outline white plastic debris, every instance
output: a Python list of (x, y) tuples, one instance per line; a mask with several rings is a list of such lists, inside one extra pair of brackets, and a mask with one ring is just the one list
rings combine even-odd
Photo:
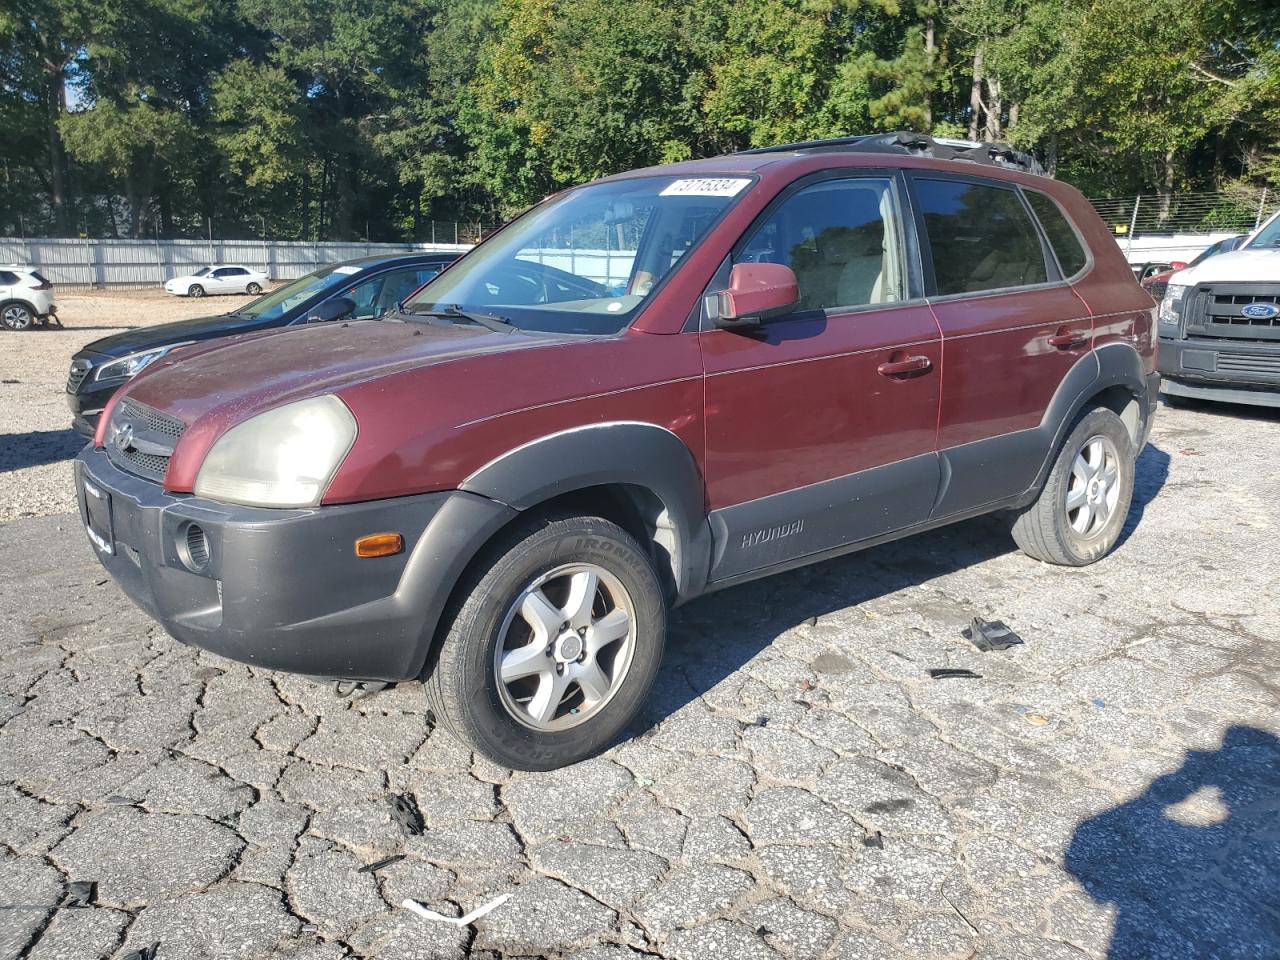
[(458, 918), (448, 917), (428, 909), (421, 904), (410, 899), (404, 899), (401, 906), (428, 920), (442, 922), (461, 927), (467, 926), (484, 916), (504, 903), (511, 897), (510, 892), (499, 896), (493, 900)]

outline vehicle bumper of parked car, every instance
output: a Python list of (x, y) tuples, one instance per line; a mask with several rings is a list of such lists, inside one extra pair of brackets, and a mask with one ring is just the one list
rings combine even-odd
[(1280, 406), (1280, 342), (1273, 343), (1232, 340), (1159, 338), (1158, 368), (1164, 378), (1161, 390), (1168, 395), (1266, 406)]
[(69, 390), (67, 394), (68, 405), (72, 415), (72, 425), (76, 432), (87, 438), (92, 438), (96, 430), (99, 417), (112, 395), (125, 384), (127, 380), (118, 379), (100, 383), (89, 380), (81, 384), (73, 391)]
[[(77, 458), (75, 473), (81, 521), (100, 560), (128, 596), (179, 641), (255, 666), (327, 678), (392, 681), (420, 676), (436, 624), (455, 582), (478, 546), (516, 514), (510, 506), (455, 490), (363, 503), (303, 509), (271, 509), (228, 505), (188, 495), (168, 495), (159, 485), (120, 470), (98, 449), (87, 447)], [(353, 547), (357, 537), (395, 531), (404, 537), (404, 551), (389, 557), (358, 558)]]

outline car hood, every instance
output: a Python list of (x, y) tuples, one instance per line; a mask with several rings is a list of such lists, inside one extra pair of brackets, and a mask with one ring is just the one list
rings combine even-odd
[(1246, 248), (1212, 256), (1196, 266), (1175, 273), (1169, 279), (1170, 284), (1191, 285), (1203, 283), (1234, 282), (1246, 283), (1275, 282), (1280, 278), (1280, 248), (1262, 249)]
[(131, 329), (100, 339), (89, 344), (76, 355), (92, 360), (98, 357), (116, 358), (154, 348), (264, 330), (278, 324), (279, 320), (265, 320), (232, 314), (224, 314)]
[(320, 324), (225, 339), (176, 352), (151, 365), (118, 394), (178, 417), (189, 425), (170, 465), (167, 487), (183, 490), (194, 478), (194, 472), (210, 445), (227, 429), (259, 413), (290, 402), (326, 394), (411, 371), (416, 374), (437, 365), (480, 355), (520, 351), (575, 338), (491, 331), (468, 325), (430, 325), (416, 322), (364, 321)]

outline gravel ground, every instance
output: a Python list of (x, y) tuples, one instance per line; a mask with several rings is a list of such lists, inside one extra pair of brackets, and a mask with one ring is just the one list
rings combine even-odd
[[(1041, 565), (1017, 553), (995, 520), (974, 521), (711, 596), (677, 611), (656, 692), (628, 738), (596, 760), (537, 776), (495, 767), (427, 726), (417, 683), (346, 702), (304, 679), (253, 670), (175, 643), (127, 601), (101, 569), (72, 513), (0, 523), (0, 958), (118, 958), (158, 941), (157, 960), (232, 958), (443, 960), (514, 958), (825, 960), (947, 958), (1054, 960), (1272, 960), (1280, 956), (1280, 513), (1280, 414), (1209, 406), (1162, 410), (1140, 465), (1134, 512), (1123, 545), (1104, 561), (1078, 571)], [(8, 432), (59, 428), (61, 365), (75, 334), (39, 334), (30, 343), (63, 341), (40, 372), (55, 398), (31, 397), (49, 426), (25, 418)], [(1004, 652), (978, 653), (958, 633), (972, 615), (1005, 619), (1027, 642)], [(513, 897), (465, 929), (425, 920), (398, 907), (407, 896), (454, 917), (507, 892)], [(425, 817), (426, 831), (406, 837), (390, 817), (389, 795), (411, 792)], [(71, 881), (97, 881), (94, 909), (56, 908)], [(21, 486), (3, 490), (8, 516), (47, 510)], [(49, 490), (66, 503), (67, 462), (50, 465)], [(930, 680), (936, 667), (970, 668), (977, 678)], [(357, 868), (393, 855), (404, 859), (364, 874)]]
[(66, 461), (84, 442), (71, 429), (64, 388), (71, 356), (88, 343), (122, 330), (231, 311), (250, 301), (252, 297), (224, 296), (195, 300), (171, 296), (157, 290), (140, 291), (57, 293), (58, 313), (65, 327), (38, 327), (20, 334), (0, 330), (0, 522), (18, 517), (55, 514), (73, 510), (74, 500)]

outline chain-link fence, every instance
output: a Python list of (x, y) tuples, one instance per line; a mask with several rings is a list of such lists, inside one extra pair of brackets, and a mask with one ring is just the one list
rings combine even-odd
[(1115, 235), (1119, 238), (1157, 234), (1228, 232), (1239, 234), (1253, 231), (1280, 206), (1280, 192), (1266, 188), (1239, 187), (1231, 190), (1208, 192), (1192, 192), (1167, 195), (1144, 195), (1091, 199), (1091, 203)]
[(1237, 186), (1227, 190), (1211, 192), (1190, 192), (1167, 195), (1144, 195), (1090, 199), (1091, 203), (1110, 230), (1130, 263), (1189, 261), (1211, 244), (1228, 237), (1251, 233), (1280, 207), (1280, 192), (1269, 188)]

